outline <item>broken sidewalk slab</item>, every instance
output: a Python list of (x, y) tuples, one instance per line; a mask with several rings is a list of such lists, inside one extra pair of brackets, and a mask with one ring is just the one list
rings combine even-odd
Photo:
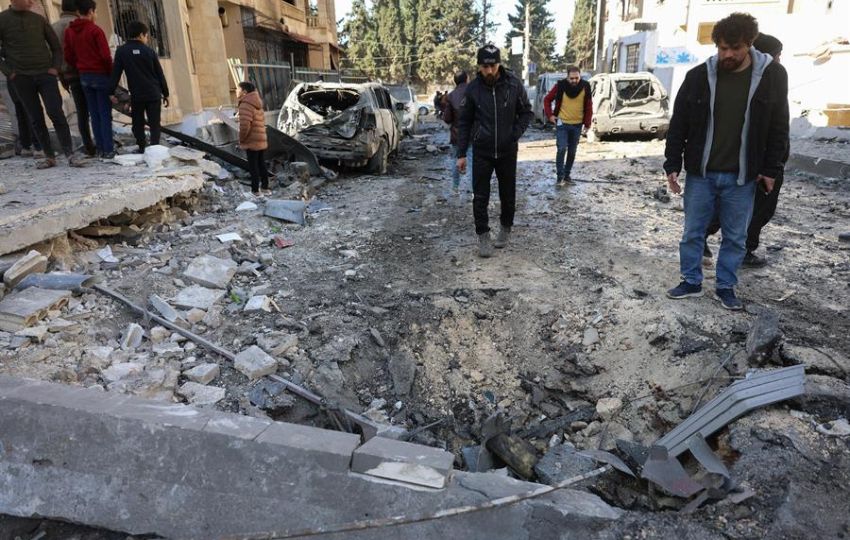
[(193, 260), (183, 274), (188, 279), (202, 286), (220, 289), (226, 289), (228, 284), (235, 274), (238, 266), (235, 262), (230, 259), (223, 259), (207, 255), (201, 255)]
[(285, 221), (302, 225), (306, 222), (305, 217), (305, 213), (307, 206), (304, 202), (291, 200), (267, 200), (265, 207), (264, 215)]
[(454, 455), (448, 452), (425, 446), (378, 437), (374, 437), (354, 451), (351, 466), (352, 471), (373, 476), (434, 488), (444, 488), (453, 467)]
[(663, 488), (666, 492), (679, 497), (688, 498), (703, 490), (703, 486), (691, 479), (679, 461), (673, 456), (667, 453), (667, 449), (662, 446), (653, 446), (650, 450), (648, 458), (642, 469), (641, 477)]
[(182, 146), (175, 146), (168, 149), (170, 157), (183, 161), (190, 162), (197, 162), (205, 158), (206, 154), (205, 152)]
[(696, 432), (704, 437), (708, 437), (726, 425), (752, 410), (774, 403), (802, 395), (805, 387), (805, 375), (803, 366), (793, 366), (786, 368), (756, 372), (746, 379), (738, 381), (732, 384), (675, 428), (657, 441), (656, 445), (663, 447), (669, 452), (670, 456), (674, 458), (688, 449), (688, 441)]
[(32, 250), (19, 259), (8, 269), (3, 274), (3, 281), (8, 288), (13, 288), (22, 280), (29, 275), (35, 273), (42, 273), (46, 271), (48, 262), (48, 258), (42, 255), (38, 251)]
[(95, 277), (90, 275), (63, 273), (56, 272), (45, 274), (30, 274), (18, 283), (15, 288), (17, 290), (23, 290), (30, 287), (38, 287), (44, 289), (73, 291), (83, 287), (87, 287), (96, 281)]
[(45, 316), (48, 311), (59, 309), (67, 303), (72, 294), (67, 291), (42, 289), (37, 287), (32, 287), (5, 297), (0, 302), (0, 330), (14, 332), (31, 325)]
[(187, 309), (196, 308), (204, 310), (208, 310), (225, 296), (225, 291), (220, 289), (211, 289), (197, 285), (195, 285), (182, 289), (173, 300), (174, 304), (179, 307)]

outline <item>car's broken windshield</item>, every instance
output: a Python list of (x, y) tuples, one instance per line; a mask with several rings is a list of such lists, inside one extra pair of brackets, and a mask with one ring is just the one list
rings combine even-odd
[(306, 89), (299, 97), (299, 102), (320, 115), (325, 116), (343, 111), (348, 108), (357, 104), (360, 99), (360, 95), (356, 90), (345, 88), (330, 89), (320, 88)]

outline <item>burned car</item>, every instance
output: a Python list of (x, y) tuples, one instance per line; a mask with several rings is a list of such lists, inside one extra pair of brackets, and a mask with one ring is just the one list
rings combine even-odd
[(298, 84), (289, 95), (281, 108), (278, 119), (278, 129), (296, 139), (316, 154), (320, 160), (352, 167), (366, 167), (372, 173), (382, 174), (386, 172), (388, 156), (397, 152), (401, 136), (401, 130), (393, 108), (393, 101), (386, 87), (376, 83), (356, 84), (318, 82)]
[(663, 139), (669, 126), (669, 110), (668, 95), (661, 82), (652, 74), (647, 71), (637, 73), (612, 73), (595, 75), (589, 81), (592, 90), (593, 106), (594, 111), (591, 129), (587, 133), (588, 140), (595, 140), (602, 136), (616, 134), (651, 134)]

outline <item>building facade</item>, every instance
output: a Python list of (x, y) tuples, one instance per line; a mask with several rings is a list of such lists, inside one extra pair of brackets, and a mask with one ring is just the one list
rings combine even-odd
[(673, 99), (687, 71), (717, 52), (710, 36), (716, 22), (734, 12), (746, 12), (757, 18), (761, 30), (780, 39), (785, 44), (781, 60), (788, 71), (792, 115), (809, 114), (823, 115), (821, 124), (846, 125), (839, 112), (850, 108), (850, 45), (846, 45), (850, 32), (850, 0), (607, 0), (604, 16), (604, 59), (601, 65), (603, 71), (618, 72), (652, 71), (663, 83)]
[[(336, 69), (339, 64), (339, 53), (333, 0), (98, 0), (97, 23), (105, 32), (114, 48), (125, 40), (127, 24), (135, 19), (144, 22), (151, 28), (151, 45), (158, 53), (171, 89), (170, 106), (163, 111), (163, 123), (178, 123), (186, 116), (200, 112), (204, 109), (234, 103), (235, 85), (228, 60), (240, 63), (322, 70)], [(61, 0), (41, 0), (40, 7), (50, 21), (55, 21), (61, 12)]]

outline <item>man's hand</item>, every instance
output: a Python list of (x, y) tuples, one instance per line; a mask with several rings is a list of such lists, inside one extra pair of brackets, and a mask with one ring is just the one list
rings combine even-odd
[(166, 108), (170, 107), (169, 106), (169, 99), (166, 97), (165, 96), (162, 100), (163, 106)]
[(59, 77), (58, 76), (58, 70), (55, 68), (49, 68), (47, 72), (50, 75)]
[(764, 188), (764, 191), (767, 195), (773, 191), (775, 183), (775, 178), (771, 178), (763, 175), (758, 175), (757, 182), (761, 182)]
[(675, 172), (668, 173), (667, 179), (668, 187), (671, 192), (675, 194), (681, 194), (682, 190), (681, 186), (678, 181), (679, 173)]
[(113, 105), (117, 105), (119, 102), (118, 98), (116, 96), (112, 95), (110, 96), (110, 100)]
[(548, 118), (551, 123), (556, 124), (557, 122), (557, 117), (554, 115), (552, 115), (548, 117)]
[(462, 157), (457, 159), (457, 163), (456, 164), (458, 169), (461, 174), (465, 174), (467, 166), (467, 159), (464, 157)]

